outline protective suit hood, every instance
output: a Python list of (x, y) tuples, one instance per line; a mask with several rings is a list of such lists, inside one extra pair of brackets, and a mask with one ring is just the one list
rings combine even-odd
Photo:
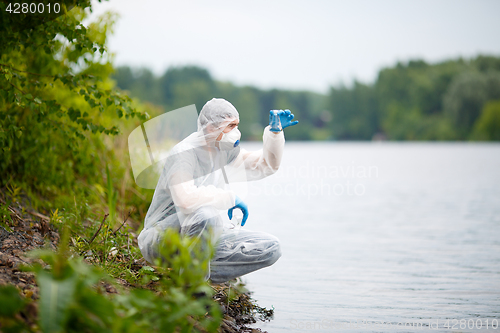
[(218, 98), (213, 98), (204, 105), (200, 112), (198, 119), (198, 136), (204, 138), (207, 146), (214, 146), (217, 138), (228, 125), (233, 121), (239, 119), (239, 114), (235, 107), (231, 103), (224, 99)]

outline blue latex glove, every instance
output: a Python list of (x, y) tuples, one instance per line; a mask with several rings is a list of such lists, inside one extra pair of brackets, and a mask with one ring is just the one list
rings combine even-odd
[(228, 216), (230, 220), (232, 219), (233, 215), (233, 211), (235, 208), (239, 208), (243, 213), (243, 217), (242, 221), (241, 226), (244, 226), (248, 217), (249, 213), (248, 212), (248, 208), (246, 204), (237, 196), (235, 198), (235, 206), (229, 209), (228, 212)]
[(278, 132), (287, 127), (296, 125), (299, 121), (292, 121), (294, 117), (294, 115), (289, 111), (291, 110), (277, 110), (278, 112), (279, 120), (281, 123), (281, 129), (279, 128), (279, 124), (277, 119), (273, 116), (273, 110), (270, 111), (269, 120), (269, 124), (271, 128), (270, 130), (274, 132)]

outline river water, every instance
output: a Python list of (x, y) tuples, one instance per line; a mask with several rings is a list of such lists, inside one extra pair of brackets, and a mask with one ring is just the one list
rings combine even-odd
[[(280, 239), (283, 254), (275, 265), (247, 275), (243, 278), (259, 305), (275, 309), (274, 321), (254, 325), (270, 332), (337, 331), (363, 332), (466, 331), (500, 331), (500, 204), (500, 144), (456, 143), (303, 143), (287, 142), (280, 170), (274, 175), (262, 180), (250, 183), (246, 200), (251, 214), (245, 228), (271, 233)], [(260, 148), (257, 143), (243, 143), (242, 147), (252, 150)]]

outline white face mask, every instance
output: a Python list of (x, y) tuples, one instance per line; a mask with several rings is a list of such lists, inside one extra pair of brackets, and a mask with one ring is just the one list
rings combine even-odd
[(234, 129), (227, 133), (223, 133), (222, 137), (220, 141), (217, 141), (218, 146), (220, 150), (230, 150), (236, 148), (239, 144), (241, 136), (241, 134), (239, 130), (238, 130), (236, 126)]

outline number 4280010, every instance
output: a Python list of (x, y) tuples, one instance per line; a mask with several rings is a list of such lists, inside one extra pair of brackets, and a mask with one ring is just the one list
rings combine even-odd
[(39, 4), (33, 3), (9, 3), (6, 9), (6, 13), (7, 12), (15, 14), (21, 14), (21, 13), (25, 14), (29, 13), (34, 14), (41, 14), (45, 12), (50, 14), (51, 13), (60, 13), (61, 7), (59, 3), (50, 4), (37, 3)]
[(463, 319), (459, 320), (455, 319), (451, 320), (446, 320), (444, 326), (445, 328), (454, 330), (457, 329), (483, 329), (481, 328), (490, 329), (495, 329), (495, 330), (499, 328), (499, 321), (496, 319), (492, 319), (490, 323), (489, 318), (485, 320), (477, 319), (468, 319), (470, 320)]

